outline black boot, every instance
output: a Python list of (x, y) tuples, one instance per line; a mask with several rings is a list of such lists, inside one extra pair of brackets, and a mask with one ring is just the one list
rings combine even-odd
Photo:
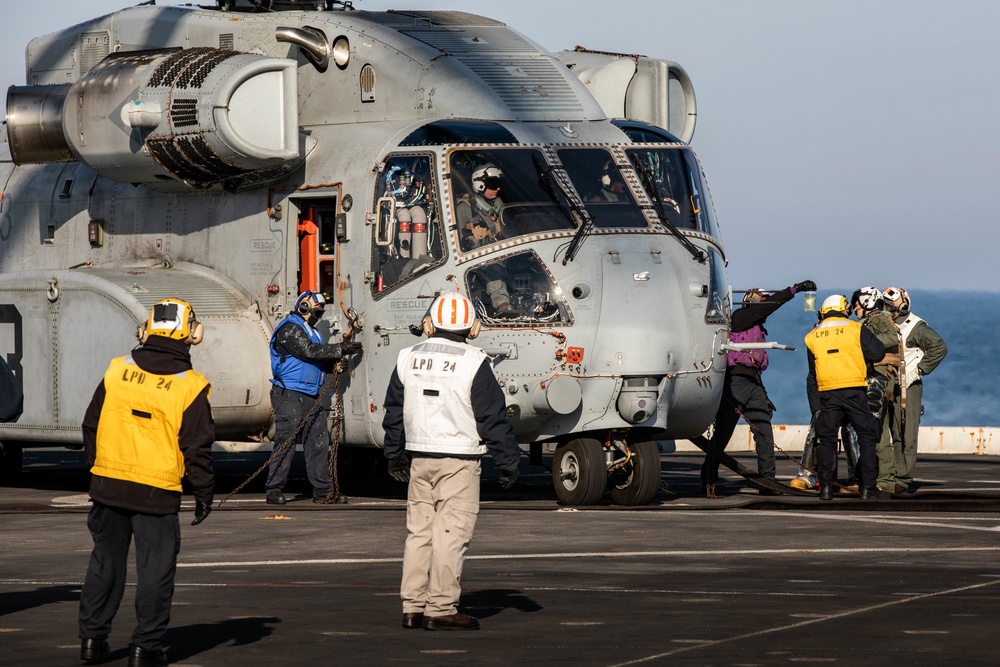
[(106, 639), (82, 639), (80, 647), (80, 660), (88, 664), (96, 664), (105, 661), (110, 653), (110, 647)]
[(168, 667), (169, 661), (165, 653), (162, 649), (148, 650), (132, 644), (130, 651), (128, 662), (128, 667)]
[(825, 484), (821, 484), (820, 490), (819, 499), (825, 501), (830, 501), (833, 497), (832, 484), (829, 483)]
[(876, 487), (863, 488), (860, 494), (860, 500), (885, 500), (893, 498), (891, 494)]

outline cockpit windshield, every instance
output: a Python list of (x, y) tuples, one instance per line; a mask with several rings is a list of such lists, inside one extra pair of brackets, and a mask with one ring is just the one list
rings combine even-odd
[[(578, 229), (581, 221), (592, 221), (588, 229), (645, 229), (649, 224), (651, 207), (666, 225), (679, 230), (697, 230), (719, 238), (712, 209), (697, 160), (686, 146), (626, 149), (627, 163), (617, 164), (611, 151), (603, 148), (561, 148), (557, 153), (561, 166), (551, 167), (541, 150), (528, 148), (463, 149), (450, 152), (449, 162), (453, 210), (461, 251), (468, 252), (501, 241), (531, 234)], [(635, 193), (646, 194), (637, 201)], [(580, 199), (570, 193), (573, 188)]]
[(505, 150), (468, 150), (454, 151), (450, 156), (450, 170), (454, 209), (461, 250), (470, 251), (503, 240), (534, 233), (573, 229), (578, 225), (548, 175), (548, 168), (541, 151), (530, 149), (509, 149)]
[(625, 175), (615, 162), (608, 151), (601, 149), (563, 149), (558, 151), (558, 155), (575, 187), (594, 221), (594, 228), (643, 228), (648, 225), (626, 182)]

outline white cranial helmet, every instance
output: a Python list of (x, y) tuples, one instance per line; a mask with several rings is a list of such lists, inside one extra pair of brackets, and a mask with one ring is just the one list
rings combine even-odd
[(883, 298), (882, 292), (877, 288), (873, 286), (867, 286), (859, 289), (857, 293), (857, 303), (866, 311), (876, 310), (880, 308), (882, 304)]

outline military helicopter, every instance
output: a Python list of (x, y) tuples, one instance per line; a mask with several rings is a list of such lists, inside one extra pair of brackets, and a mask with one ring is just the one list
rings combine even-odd
[[(134, 331), (154, 303), (171, 295), (189, 300), (205, 328), (205, 343), (193, 349), (194, 364), (210, 378), (218, 438), (235, 443), (266, 443), (270, 429), (268, 337), (302, 290), (322, 290), (332, 301), (323, 324), (331, 335), (361, 342), (364, 352), (348, 364), (328, 395), (337, 441), (376, 454), (382, 443), (382, 398), (399, 350), (410, 344), (433, 298), (454, 289), (472, 298), (483, 327), (476, 343), (491, 356), (517, 436), (535, 462), (551, 449), (554, 491), (563, 504), (594, 505), (609, 491), (613, 503), (648, 504), (659, 488), (659, 440), (696, 437), (710, 425), (720, 399), (730, 304), (723, 245), (701, 166), (690, 148), (697, 113), (692, 85), (681, 65), (644, 56), (577, 50), (552, 54), (500, 21), (452, 11), (358, 11), (350, 2), (219, 0), (216, 7), (135, 6), (30, 41), (27, 51), (27, 85), (8, 89), (6, 144), (0, 144), (0, 348), (25, 389), (24, 412), (17, 422), (0, 425), (6, 465), (19, 468), (21, 446), (79, 446), (83, 413), (109, 359), (135, 346)], [(499, 184), (500, 204), (488, 219), (477, 208), (487, 187)]]

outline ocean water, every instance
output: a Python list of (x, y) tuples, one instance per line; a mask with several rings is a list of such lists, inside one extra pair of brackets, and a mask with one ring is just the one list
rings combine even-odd
[[(935, 371), (924, 379), (923, 413), (922, 426), (1000, 426), (1000, 347), (995, 340), (1000, 333), (1000, 292), (916, 291), (911, 293), (912, 310), (943, 338), (948, 346), (948, 354)], [(796, 351), (769, 350), (770, 364), (762, 377), (768, 394), (777, 409), (772, 421), (776, 424), (807, 424), (810, 418), (805, 388), (807, 370), (807, 358), (803, 339), (816, 321), (816, 313), (803, 311), (803, 298), (800, 294), (777, 310), (767, 321), (768, 339), (795, 347)], [(817, 307), (828, 294), (834, 290), (820, 290), (817, 295)], [(855, 288), (839, 292), (849, 297)]]

